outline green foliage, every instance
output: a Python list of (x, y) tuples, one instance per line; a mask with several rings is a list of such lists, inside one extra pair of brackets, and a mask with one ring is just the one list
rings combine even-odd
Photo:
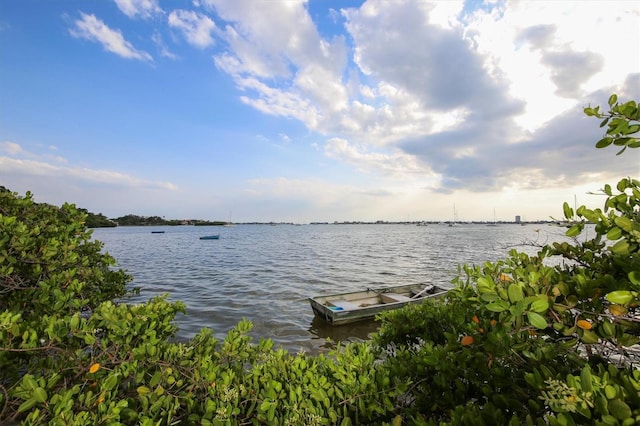
[(165, 220), (158, 216), (154, 216), (146, 217), (131, 214), (113, 219), (119, 226), (158, 226), (170, 224)]
[[(252, 424), (297, 425), (415, 424), (420, 425), (574, 425), (578, 424), (629, 425), (640, 423), (640, 373), (635, 345), (640, 337), (638, 310), (640, 290), (640, 181), (625, 177), (614, 188), (606, 184), (604, 209), (564, 208), (566, 236), (578, 238), (587, 226), (595, 228), (595, 237), (544, 246), (532, 256), (512, 250), (506, 259), (477, 266), (462, 265), (453, 287), (444, 300), (434, 300), (382, 315), (382, 326), (371, 342), (349, 344), (326, 355), (291, 354), (274, 348), (270, 339), (254, 343), (248, 335), (252, 324), (243, 320), (219, 342), (207, 328), (187, 342), (175, 342), (175, 315), (186, 312), (183, 304), (160, 297), (138, 305), (114, 302), (127, 294), (128, 274), (113, 268), (115, 262), (86, 229), (86, 213), (68, 204), (58, 207), (34, 203), (29, 192), (23, 198), (0, 187), (0, 423), (11, 421), (27, 424), (218, 425)], [(586, 108), (586, 114), (603, 118), (613, 145), (637, 148), (637, 103), (619, 104), (612, 95), (609, 114)]]
[(603, 120), (599, 127), (607, 127), (606, 135), (596, 143), (596, 148), (605, 148), (612, 144), (615, 146), (620, 146), (623, 148), (616, 154), (619, 155), (623, 153), (627, 147), (632, 148), (636, 148), (640, 147), (640, 140), (635, 135), (640, 129), (640, 109), (636, 101), (633, 100), (620, 104), (616, 94), (612, 94), (608, 101), (610, 109), (609, 113), (601, 113), (598, 108), (587, 107), (583, 109), (587, 116), (592, 116)]
[(31, 194), (21, 197), (8, 191), (0, 191), (0, 282), (2, 293), (0, 319), (0, 422), (19, 421), (28, 424), (71, 424), (76, 425), (121, 424), (344, 424), (381, 423), (397, 417), (395, 400), (407, 385), (391, 377), (388, 370), (376, 359), (370, 345), (361, 343), (348, 346), (326, 357), (309, 357), (304, 354), (292, 355), (282, 350), (275, 350), (271, 341), (264, 340), (255, 345), (248, 336), (252, 324), (244, 320), (219, 343), (206, 328), (188, 342), (175, 342), (175, 315), (185, 312), (182, 302), (169, 303), (164, 296), (138, 305), (112, 302), (126, 295), (126, 284), (130, 278), (124, 271), (112, 269), (115, 259), (101, 252), (102, 244), (91, 240), (91, 232), (85, 228), (86, 213), (67, 203), (60, 208), (33, 202)]
[[(416, 423), (433, 424), (634, 424), (640, 421), (640, 376), (636, 343), (640, 341), (638, 310), (640, 288), (640, 181), (625, 177), (613, 189), (607, 184), (602, 191), (607, 197), (603, 209), (592, 210), (582, 206), (575, 211), (565, 202), (564, 209), (568, 237), (575, 237), (573, 243), (555, 243), (542, 247), (535, 257), (512, 250), (507, 259), (476, 267), (464, 266), (445, 302), (433, 301), (414, 309), (383, 314), (383, 325), (374, 339), (394, 376), (413, 383), (405, 398), (413, 402), (406, 411)], [(615, 95), (610, 98), (611, 112), (602, 115), (597, 108), (584, 109), (587, 114), (606, 119), (602, 125), (608, 125), (607, 136), (614, 145), (633, 148), (639, 146), (635, 134), (639, 131), (637, 103), (618, 104)], [(578, 241), (588, 223), (595, 228), (595, 237)], [(560, 257), (563, 261), (547, 262), (553, 257)]]
[(222, 226), (227, 224), (229, 222), (219, 221), (210, 221), (194, 219), (188, 220), (177, 220), (175, 219), (167, 220), (158, 216), (153, 216), (147, 217), (130, 214), (112, 220), (119, 226), (174, 226), (186, 224), (197, 226)]
[(85, 225), (88, 229), (89, 228), (117, 227), (117, 223), (109, 219), (101, 213), (97, 214), (91, 213), (84, 209), (78, 209), (83, 212), (87, 215)]

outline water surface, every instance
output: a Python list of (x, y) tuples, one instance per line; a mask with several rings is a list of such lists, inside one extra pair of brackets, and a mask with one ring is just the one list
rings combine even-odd
[[(156, 295), (169, 294), (170, 300), (181, 300), (187, 305), (187, 314), (178, 316), (179, 338), (191, 338), (203, 327), (210, 327), (219, 339), (244, 317), (255, 324), (251, 336), (270, 338), (277, 344), (291, 351), (318, 352), (334, 346), (334, 342), (364, 339), (377, 328), (375, 321), (333, 328), (315, 319), (307, 300), (311, 296), (414, 283), (448, 285), (456, 275), (458, 264), (479, 264), (504, 258), (512, 247), (533, 254), (538, 250), (522, 243), (562, 239), (562, 229), (544, 225), (528, 225), (504, 224), (496, 226), (469, 224), (450, 227), (445, 224), (424, 226), (392, 224), (370, 225), (238, 225), (230, 227), (125, 227), (95, 229), (93, 236), (104, 243), (104, 249), (117, 259), (119, 266), (127, 270), (134, 278), (132, 285), (141, 288), (141, 293), (132, 302), (143, 302)], [(220, 233), (220, 240), (200, 240), (199, 236)]]

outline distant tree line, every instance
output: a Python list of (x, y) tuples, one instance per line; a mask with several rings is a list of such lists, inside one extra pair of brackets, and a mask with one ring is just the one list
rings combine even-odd
[(115, 227), (118, 225), (116, 223), (105, 216), (101, 213), (96, 214), (89, 212), (85, 209), (78, 208), (78, 210), (86, 214), (87, 216), (85, 223), (86, 227), (89, 228)]
[(78, 210), (88, 215), (85, 222), (86, 228), (98, 228), (124, 226), (170, 226), (187, 225), (202, 226), (206, 225), (211, 226), (221, 226), (226, 224), (226, 222), (218, 221), (192, 220), (183, 220), (173, 219), (167, 220), (158, 216), (152, 216), (148, 217), (135, 215), (131, 214), (116, 218), (110, 219), (105, 216), (101, 213), (96, 214), (89, 212), (85, 209), (79, 208)]

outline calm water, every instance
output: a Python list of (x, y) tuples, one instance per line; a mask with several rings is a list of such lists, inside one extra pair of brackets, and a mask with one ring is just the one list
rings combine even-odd
[[(330, 328), (314, 318), (307, 300), (310, 296), (413, 283), (432, 283), (447, 285), (455, 277), (458, 263), (480, 264), (487, 260), (497, 260), (505, 257), (509, 249), (515, 246), (522, 251), (535, 254), (535, 248), (519, 246), (524, 242), (535, 241), (542, 243), (561, 239), (561, 229), (545, 225), (514, 225), (462, 225), (451, 227), (444, 225), (417, 226), (413, 225), (239, 225), (231, 227), (130, 227), (95, 229), (93, 236), (104, 243), (105, 248), (134, 278), (133, 285), (141, 288), (141, 295), (132, 302), (143, 302), (154, 296), (168, 293), (171, 300), (181, 300), (187, 305), (187, 315), (177, 316), (180, 338), (190, 338), (204, 327), (210, 327), (219, 338), (244, 317), (254, 322), (253, 337), (269, 337), (277, 344), (291, 351), (319, 352), (331, 347), (335, 342), (364, 339), (377, 328), (375, 321)], [(199, 240), (199, 236), (220, 233), (220, 240)], [(150, 232), (154, 230), (164, 230), (161, 234)]]

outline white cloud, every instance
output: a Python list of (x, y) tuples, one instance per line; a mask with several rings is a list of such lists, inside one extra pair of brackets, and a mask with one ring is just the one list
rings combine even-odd
[(228, 2), (209, 0), (206, 5), (227, 23), (220, 35), (228, 45), (228, 50), (215, 55), (216, 66), (231, 75), (240, 89), (246, 92), (242, 97), (243, 101), (268, 114), (293, 116), (313, 130), (326, 131), (327, 127), (335, 126), (335, 118), (348, 107), (349, 98), (342, 74), (348, 62), (346, 42), (342, 36), (328, 40), (322, 39), (309, 15), (304, 1), (268, 2), (236, 1)]
[[(466, 189), (480, 193), (502, 190), (536, 191), (540, 187), (557, 188), (575, 187), (582, 180), (602, 179), (637, 170), (637, 157), (629, 155), (608, 164), (592, 146), (602, 133), (596, 123), (584, 118), (580, 109), (588, 103), (604, 105), (609, 93), (616, 91), (636, 95), (640, 82), (636, 64), (640, 63), (639, 10), (636, 2), (517, 1), (407, 1), (367, 0), (360, 6), (337, 11), (330, 9), (324, 17), (311, 15), (308, 1), (200, 0), (191, 2), (200, 11), (174, 10), (167, 18), (172, 32), (200, 49), (216, 45), (213, 58), (216, 67), (233, 78), (242, 102), (263, 113), (297, 120), (326, 141), (319, 150), (328, 159), (347, 164), (377, 183), (391, 177), (377, 195), (391, 193), (393, 185), (436, 189), (444, 193)], [(125, 57), (152, 61), (148, 53), (136, 50), (118, 31), (112, 30), (94, 16), (84, 14), (71, 31), (74, 36), (100, 42), (106, 49)], [(130, 17), (147, 17), (160, 11), (157, 1), (120, 1), (116, 4)], [(298, 188), (314, 182), (283, 179), (254, 184), (263, 188)], [(152, 37), (162, 56), (175, 59), (158, 30)], [(625, 40), (624, 48), (612, 49), (610, 40)], [(332, 20), (331, 30), (316, 27)], [(341, 35), (330, 33), (339, 27), (347, 31)], [(283, 132), (279, 137), (287, 143), (289, 135)], [(356, 191), (346, 185), (335, 190)], [(370, 197), (374, 189), (365, 188)]]
[[(600, 102), (603, 94), (593, 90), (630, 90), (622, 85), (628, 75), (636, 71), (640, 45), (627, 34), (637, 33), (638, 10), (627, 2), (616, 3), (611, 14), (602, 17), (603, 2), (591, 2), (588, 7), (572, 2), (486, 2), (476, 9), (464, 1), (441, 2), (368, 0), (360, 7), (340, 11), (352, 45), (343, 37), (323, 38), (317, 30), (304, 1), (268, 2), (207, 0), (204, 5), (227, 23), (220, 35), (229, 48), (215, 56), (215, 66), (231, 75), (242, 93), (241, 101), (265, 113), (295, 118), (310, 129), (331, 137), (324, 147), (327, 156), (355, 166), (359, 170), (382, 175), (423, 174), (432, 185), (438, 176), (441, 191), (467, 187), (481, 192), (506, 187), (516, 176), (528, 176), (527, 186), (568, 184), (590, 176), (601, 155), (584, 141), (599, 140), (597, 126), (586, 125), (580, 109), (586, 104)], [(613, 38), (630, 39), (628, 48), (615, 53), (605, 41)], [(564, 144), (554, 143), (549, 128), (564, 135)], [(568, 156), (581, 158), (568, 164), (555, 159)], [(633, 160), (624, 159), (621, 168), (628, 171)], [(339, 18), (329, 11), (331, 19)]]
[(35, 182), (44, 179), (50, 183), (57, 182), (62, 186), (66, 186), (72, 181), (79, 185), (88, 184), (97, 184), (120, 188), (138, 188), (176, 190), (177, 186), (170, 182), (146, 180), (120, 172), (67, 165), (68, 161), (64, 158), (47, 154), (38, 154), (25, 149), (15, 142), (5, 141), (0, 143), (0, 153), (8, 154), (0, 157), (0, 170), (8, 177), (25, 179), (30, 182)]
[(177, 60), (178, 56), (170, 51), (159, 32), (155, 32), (152, 36), (152, 40), (156, 45), (160, 51), (160, 55), (173, 60)]
[(201, 48), (209, 47), (215, 43), (211, 33), (215, 30), (216, 26), (212, 19), (205, 15), (193, 11), (181, 10), (174, 10), (169, 14), (168, 21), (170, 27), (180, 30), (187, 41), (194, 46)]
[(142, 179), (129, 175), (114, 171), (75, 167), (64, 167), (42, 161), (23, 159), (19, 159), (3, 156), (0, 159), (3, 171), (10, 175), (21, 176), (29, 176), (35, 178), (43, 178), (59, 180), (71, 179), (77, 182), (88, 182), (125, 187), (139, 187), (172, 190), (176, 190), (177, 186), (170, 182), (152, 181)]
[(163, 12), (159, 6), (157, 0), (114, 0), (119, 9), (130, 18), (135, 18), (138, 16), (144, 19), (147, 19), (155, 15)]
[(102, 21), (94, 15), (88, 15), (81, 12), (81, 19), (75, 21), (75, 27), (69, 30), (72, 36), (98, 42), (108, 51), (128, 59), (133, 59), (152, 62), (153, 60), (152, 56), (145, 51), (136, 49), (132, 44), (125, 39), (120, 31), (111, 29)]
[(4, 152), (9, 154), (10, 155), (17, 155), (23, 152), (22, 147), (18, 144), (14, 142), (8, 141), (2, 141), (4, 142), (0, 142), (0, 152)]
[(405, 178), (409, 176), (415, 176), (419, 175), (426, 179), (430, 174), (426, 168), (417, 163), (415, 156), (397, 152), (389, 154), (368, 151), (365, 146), (356, 146), (343, 139), (337, 138), (332, 138), (325, 143), (324, 148), (324, 152), (328, 157), (352, 164), (360, 170), (365, 172), (385, 175), (397, 178)]
[(284, 142), (287, 143), (291, 143), (291, 139), (286, 133), (282, 132), (279, 135), (280, 139)]
[[(582, 2), (564, 1), (556, 2), (529, 1), (525, 2), (509, 2), (488, 12), (479, 10), (467, 18), (466, 32), (475, 42), (479, 53), (486, 55), (487, 59), (500, 73), (501, 77), (509, 82), (509, 89), (513, 96), (526, 102), (524, 114), (516, 118), (516, 122), (529, 130), (536, 130), (557, 114), (588, 102), (586, 94), (607, 87), (619, 86), (640, 62), (640, 37), (629, 37), (629, 33), (639, 35), (637, 3), (625, 1), (611, 2), (598, 1)], [(629, 42), (624, 49), (611, 49), (611, 39), (623, 39)], [(583, 70), (576, 63), (581, 61), (585, 66)]]

